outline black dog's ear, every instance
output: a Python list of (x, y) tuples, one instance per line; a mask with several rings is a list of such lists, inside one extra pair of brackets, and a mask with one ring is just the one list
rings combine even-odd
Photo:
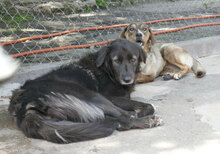
[(102, 66), (102, 65), (104, 62), (106, 56), (110, 49), (107, 47), (109, 46), (105, 46), (103, 47), (98, 51), (98, 55), (96, 61), (96, 67), (98, 67)]
[(145, 49), (140, 48), (139, 51), (139, 60), (140, 62), (144, 62), (145, 64), (146, 60), (146, 54), (144, 50)]
[(128, 27), (129, 26), (125, 27), (123, 31), (120, 36), (120, 38), (126, 39), (125, 34), (126, 30), (127, 32)]

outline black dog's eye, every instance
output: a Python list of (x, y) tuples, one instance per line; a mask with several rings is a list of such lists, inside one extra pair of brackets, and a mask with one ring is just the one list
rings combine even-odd
[(136, 62), (136, 60), (137, 59), (133, 58), (131, 59), (130, 60), (131, 64), (132, 63)]
[(129, 31), (133, 32), (134, 30), (134, 28), (130, 28)]
[(117, 59), (112, 60), (116, 63), (119, 63), (119, 60)]

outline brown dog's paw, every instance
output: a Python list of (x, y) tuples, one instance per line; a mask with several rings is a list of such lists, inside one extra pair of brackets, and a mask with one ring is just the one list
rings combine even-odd
[(174, 73), (173, 79), (177, 80), (181, 79), (182, 75), (177, 73), (175, 75)]
[(165, 74), (162, 76), (163, 80), (167, 81), (165, 80), (169, 80), (173, 77), (169, 74)]

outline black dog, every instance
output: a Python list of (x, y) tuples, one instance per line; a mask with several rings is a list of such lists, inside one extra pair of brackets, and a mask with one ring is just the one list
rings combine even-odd
[(86, 56), (76, 63), (64, 66), (41, 77), (34, 80), (28, 81), (19, 89), (14, 91), (9, 108), (10, 113), (14, 115), (18, 126), (24, 133), (28, 137), (43, 139), (53, 142), (60, 143), (67, 143), (94, 139), (108, 136), (112, 134), (114, 130), (126, 130), (134, 128), (147, 128), (156, 126), (160, 124), (160, 118), (154, 116), (154, 109), (152, 105), (130, 100), (130, 94), (134, 86), (134, 82), (139, 68), (139, 63), (145, 61), (145, 54), (140, 46), (127, 40), (118, 39), (112, 42), (107, 46), (102, 48), (96, 53), (91, 53)]

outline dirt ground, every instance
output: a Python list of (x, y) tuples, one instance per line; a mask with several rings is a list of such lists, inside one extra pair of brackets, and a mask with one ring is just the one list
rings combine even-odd
[[(166, 1), (162, 0), (150, 1), (146, 0), (143, 3), (139, 2), (134, 5), (129, 5), (121, 7), (120, 6), (114, 7), (109, 7), (106, 9), (95, 9), (88, 12), (85, 10), (79, 13), (66, 13), (65, 11), (57, 13), (51, 14), (42, 13), (33, 15), (34, 19), (33, 21), (21, 23), (19, 26), (22, 32), (11, 34), (3, 31), (7, 31), (7, 27), (0, 21), (0, 26), (3, 30), (0, 40), (12, 40), (25, 37), (47, 34), (69, 30), (78, 29), (89, 27), (109, 26), (110, 25), (121, 24), (139, 21), (151, 21), (161, 19), (185, 17), (198, 16), (215, 15), (220, 14), (220, 0), (214, 0), (210, 1), (204, 0), (179, 0), (174, 2), (167, 0)], [(118, 29), (113, 29), (97, 31), (89, 31), (69, 34), (52, 38), (40, 40), (33, 40), (6, 46), (5, 47), (11, 54), (40, 49), (62, 46), (77, 45), (109, 40), (110, 39), (118, 38), (122, 28), (116, 28)], [(185, 30), (173, 33), (157, 35), (156, 37), (158, 42), (175, 42), (200, 38), (220, 35), (220, 26), (210, 26), (208, 27), (202, 27)], [(34, 55), (34, 56), (23, 57), (22, 61), (26, 63), (41, 63), (67, 60), (80, 58), (82, 53), (95, 50), (92, 48), (88, 49), (79, 49), (64, 51), (60, 51), (53, 53), (39, 54), (38, 56)], [(220, 22), (220, 18), (211, 18), (209, 19), (201, 19), (170, 22), (151, 24), (151, 26), (154, 32), (158, 31), (171, 29), (184, 26), (205, 23), (216, 22)]]

